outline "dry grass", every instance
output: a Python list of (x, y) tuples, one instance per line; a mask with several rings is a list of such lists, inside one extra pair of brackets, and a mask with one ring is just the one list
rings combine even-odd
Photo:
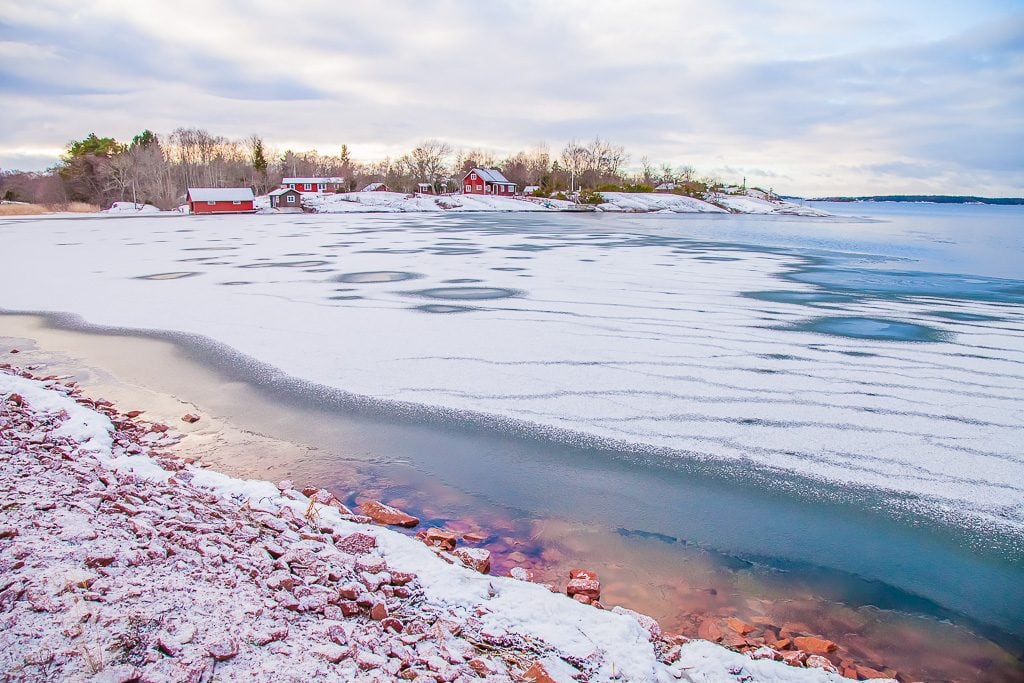
[(57, 212), (88, 213), (95, 213), (101, 210), (99, 206), (94, 205), (83, 202), (68, 202), (59, 204), (45, 205), (22, 203), (0, 203), (0, 216), (36, 215)]

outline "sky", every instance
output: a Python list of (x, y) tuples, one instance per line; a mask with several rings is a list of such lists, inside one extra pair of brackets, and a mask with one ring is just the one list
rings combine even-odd
[(428, 137), (443, 140), (458, 148), (485, 148), (500, 156), (544, 144), (556, 154), (569, 139), (603, 138), (625, 147), (635, 168), (645, 156), (654, 164), (693, 165), (699, 173), (803, 196), (913, 193), (1024, 196), (1024, 0), (775, 1), (437, 0), (370, 3), (309, 0), (299, 3), (229, 0), (40, 0), (30, 3), (0, 0), (0, 169), (41, 170), (55, 163), (65, 144), (93, 132), (126, 141), (145, 128), (166, 134), (179, 127), (198, 127), (236, 139), (259, 133), (274, 148), (337, 154), (343, 142), (361, 162), (400, 155)]

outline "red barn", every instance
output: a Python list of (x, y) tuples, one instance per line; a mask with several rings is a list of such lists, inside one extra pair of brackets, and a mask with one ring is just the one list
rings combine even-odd
[(517, 183), (511, 182), (495, 169), (488, 169), (472, 168), (465, 176), (463, 182), (463, 194), (482, 194), (514, 197)]
[(344, 191), (344, 179), (339, 177), (325, 177), (321, 178), (313, 177), (287, 177), (282, 180), (282, 185), (289, 189), (293, 189), (303, 193), (336, 192)]
[(255, 211), (254, 204), (254, 195), (251, 188), (187, 188), (187, 201), (190, 213), (194, 214), (211, 213), (251, 213)]

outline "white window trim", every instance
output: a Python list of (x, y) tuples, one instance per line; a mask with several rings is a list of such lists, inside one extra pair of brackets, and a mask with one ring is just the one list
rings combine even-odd
[(205, 203), (209, 206), (214, 206), (216, 205), (216, 201), (208, 201)]
[(305, 183), (304, 186), (304, 190), (309, 191), (313, 188), (312, 187), (310, 183)]
[(287, 195), (286, 203), (295, 203), (295, 196), (293, 195)]

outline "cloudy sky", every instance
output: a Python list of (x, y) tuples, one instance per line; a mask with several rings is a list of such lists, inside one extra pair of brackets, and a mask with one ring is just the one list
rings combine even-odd
[(0, 168), (39, 170), (53, 163), (67, 142), (94, 132), (125, 140), (146, 127), (164, 134), (180, 126), (196, 126), (234, 138), (259, 132), (273, 147), (336, 153), (343, 141), (361, 161), (399, 154), (427, 136), (503, 154), (545, 142), (556, 153), (569, 138), (603, 137), (628, 148), (634, 165), (644, 156), (657, 163), (693, 164), (699, 171), (797, 194), (966, 193), (1024, 196), (1024, 0), (747, 1), (453, 0), (362, 2), (307, 0), (301, 3), (227, 0), (76, 0), (0, 1)]

